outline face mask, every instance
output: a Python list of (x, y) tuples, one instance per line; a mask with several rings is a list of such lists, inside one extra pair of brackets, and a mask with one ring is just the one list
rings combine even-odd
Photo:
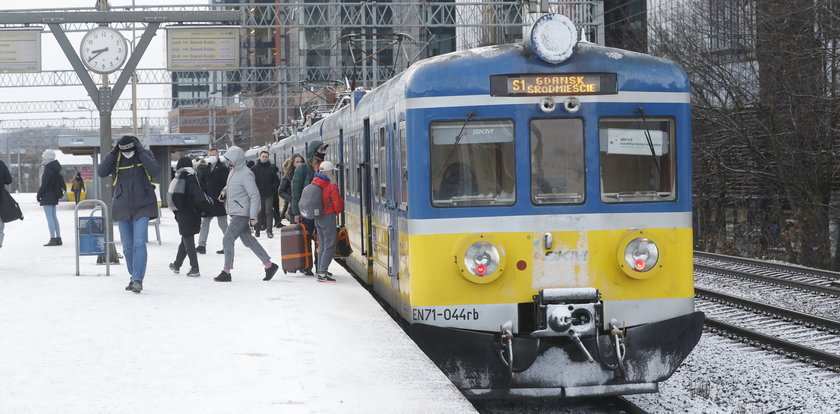
[(213, 164), (217, 162), (218, 161), (218, 157), (216, 156), (208, 156), (206, 160), (208, 163)]
[(315, 157), (320, 160), (324, 160), (325, 158), (326, 153), (317, 153), (316, 151)]
[(127, 153), (123, 153), (122, 155), (126, 158), (130, 159), (131, 158), (135, 155), (135, 152), (134, 151)]

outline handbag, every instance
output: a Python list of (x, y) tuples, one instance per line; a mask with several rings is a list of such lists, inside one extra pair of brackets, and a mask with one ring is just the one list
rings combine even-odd
[(14, 199), (4, 186), (0, 185), (0, 218), (4, 224), (18, 219), (23, 220), (23, 215), (18, 203)]

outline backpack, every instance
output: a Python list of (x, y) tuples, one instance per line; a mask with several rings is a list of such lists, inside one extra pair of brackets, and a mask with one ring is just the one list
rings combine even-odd
[(195, 178), (191, 183), (195, 183), (190, 188), (190, 193), (193, 208), (202, 215), (205, 215), (210, 213), (214, 204), (212, 198), (207, 195), (196, 176), (192, 176)]
[(305, 186), (301, 194), (298, 205), (300, 213), (304, 218), (313, 219), (318, 216), (322, 215), (322, 189), (318, 186), (312, 183)]

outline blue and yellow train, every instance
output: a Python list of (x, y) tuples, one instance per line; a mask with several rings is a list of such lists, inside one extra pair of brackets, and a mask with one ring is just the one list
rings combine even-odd
[(704, 314), (695, 311), (692, 267), (690, 86), (686, 74), (677, 64), (660, 58), (578, 41), (574, 25), (563, 16), (545, 15), (529, 31), (527, 44), (506, 44), (456, 52), (420, 61), (375, 90), (352, 92), (348, 104), (299, 133), (272, 145), (269, 150), (279, 162), (317, 138), (329, 144), (328, 157), (340, 166), (339, 184), (347, 203), (342, 220), (348, 230), (354, 252), (345, 263), (395, 309), (420, 347), (469, 396), (580, 396), (654, 392), (669, 377), (700, 340)]

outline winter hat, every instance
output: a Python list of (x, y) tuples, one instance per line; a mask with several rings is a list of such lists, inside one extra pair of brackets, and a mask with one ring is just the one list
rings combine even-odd
[(335, 170), (335, 166), (332, 162), (327, 160), (328, 161), (324, 161), (320, 164), (319, 171), (323, 172), (327, 172)]
[(45, 161), (51, 161), (55, 159), (55, 154), (54, 150), (46, 149), (42, 155), (42, 160)]
[(121, 151), (127, 151), (131, 150), (135, 148), (134, 140), (138, 139), (130, 135), (126, 135), (121, 137), (117, 143)]

